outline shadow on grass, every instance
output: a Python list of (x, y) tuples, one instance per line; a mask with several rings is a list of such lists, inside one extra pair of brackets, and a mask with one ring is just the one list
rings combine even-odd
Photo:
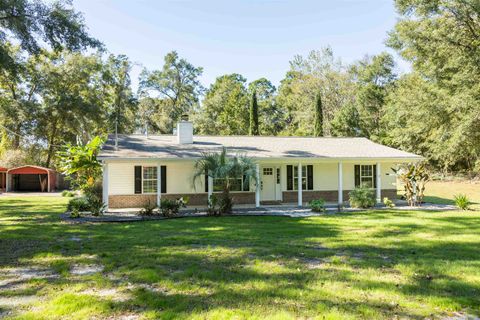
[[(396, 306), (384, 301), (366, 300), (361, 302), (322, 292), (323, 282), (332, 282), (366, 292), (372, 289), (410, 296), (409, 300), (430, 298), (445, 299), (464, 308), (477, 308), (480, 289), (479, 284), (465, 282), (447, 275), (445, 266), (460, 262), (478, 265), (480, 241), (416, 241), (408, 237), (415, 232), (445, 233), (451, 227), (475, 232), (480, 226), (480, 218), (430, 215), (412, 223), (412, 213), (394, 211), (351, 213), (323, 216), (318, 218), (252, 217), (191, 218), (162, 221), (151, 221), (128, 224), (121, 223), (72, 225), (61, 222), (56, 215), (48, 212), (51, 207), (58, 212), (62, 211), (62, 204), (37, 204), (15, 200), (6, 205), (0, 203), (0, 216), (8, 222), (0, 227), (0, 267), (14, 266), (45, 257), (55, 257), (65, 262), (66, 270), (80, 255), (91, 256), (91, 262), (105, 266), (104, 275), (113, 275), (115, 285), (134, 284), (150, 284), (159, 291), (135, 287), (130, 300), (112, 306), (118, 309), (170, 312), (175, 315), (190, 315), (223, 308), (248, 310), (253, 306), (292, 310), (297, 314), (311, 315), (321, 304), (325, 309), (336, 308), (348, 314), (359, 315), (364, 307), (385, 317), (420, 318), (415, 309)], [(399, 264), (418, 271), (404, 285), (372, 279), (358, 281), (358, 273), (373, 270), (397, 275)], [(381, 228), (369, 233), (367, 237), (386, 239), (382, 242), (369, 243), (368, 239), (348, 240), (356, 235), (349, 229), (354, 228)], [(74, 280), (62, 275), (57, 284), (75, 284)], [(309, 267), (312, 261), (320, 265), (315, 270)], [(329, 247), (321, 247), (323, 242), (333, 244)], [(431, 219), (432, 224), (425, 223), (424, 219)]]

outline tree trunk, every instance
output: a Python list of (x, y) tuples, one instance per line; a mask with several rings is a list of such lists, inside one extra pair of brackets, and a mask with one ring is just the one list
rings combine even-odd
[(52, 133), (49, 140), (49, 147), (47, 155), (47, 159), (45, 165), (47, 168), (50, 166), (51, 160), (53, 156), (54, 148), (54, 144), (57, 131), (56, 122), (58, 121), (54, 120), (53, 124)]

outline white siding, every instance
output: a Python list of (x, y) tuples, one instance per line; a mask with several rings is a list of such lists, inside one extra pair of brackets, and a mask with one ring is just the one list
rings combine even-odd
[(337, 190), (338, 186), (338, 163), (324, 163), (320, 164), (314, 164), (314, 190), (322, 191), (333, 190)]
[[(159, 163), (167, 166), (167, 193), (174, 194), (205, 193), (204, 176), (197, 180), (196, 188), (193, 187), (192, 182), (194, 167), (194, 161), (183, 161), (173, 162), (169, 161)], [(158, 162), (148, 161), (142, 162), (112, 162), (108, 163), (109, 168), (108, 173), (108, 190), (110, 195), (129, 195), (134, 194), (134, 167), (137, 165), (152, 166), (156, 166)], [(320, 191), (337, 190), (338, 186), (338, 169), (337, 162), (314, 163), (314, 190)], [(354, 164), (375, 164), (375, 162), (357, 161), (359, 162), (343, 162), (343, 190), (354, 190)], [(392, 163), (381, 162), (381, 171), (382, 189), (396, 189), (396, 178), (390, 169), (396, 165)], [(281, 171), (281, 185), (282, 191), (286, 191), (286, 163), (280, 164), (270, 164), (267, 166), (280, 167)], [(250, 190), (255, 191), (255, 186), (252, 180)], [(313, 163), (305, 162), (305, 165)], [(291, 165), (297, 165), (292, 162)]]
[(198, 179), (196, 184), (196, 188), (193, 187), (192, 182), (194, 171), (194, 161), (190, 162), (170, 162), (166, 163), (167, 167), (167, 193), (177, 194), (186, 193), (200, 193), (205, 192), (204, 176)]
[(109, 163), (108, 178), (109, 187), (108, 189), (110, 195), (127, 195), (134, 194), (134, 163)]

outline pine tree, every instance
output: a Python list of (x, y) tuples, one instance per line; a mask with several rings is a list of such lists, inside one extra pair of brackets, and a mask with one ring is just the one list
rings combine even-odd
[(321, 99), (321, 95), (322, 94), (318, 93), (315, 100), (315, 119), (314, 136), (317, 137), (323, 136), (323, 108)]
[(249, 135), (259, 135), (259, 131), (258, 110), (258, 106), (257, 102), (256, 91), (253, 91), (251, 100), (250, 111), (250, 115), (249, 120), (250, 118), (249, 131)]

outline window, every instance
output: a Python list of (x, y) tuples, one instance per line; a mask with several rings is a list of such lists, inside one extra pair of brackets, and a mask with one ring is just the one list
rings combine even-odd
[[(313, 165), (306, 165), (302, 167), (301, 179), (302, 183), (302, 190), (313, 190)], [(287, 165), (287, 190), (298, 190), (298, 166)]]
[(358, 187), (375, 188), (376, 186), (376, 165), (355, 165), (355, 186)]
[(143, 193), (157, 193), (157, 167), (143, 167), (143, 172), (142, 176), (143, 184)]
[(273, 168), (263, 168), (263, 175), (273, 175)]
[[(230, 185), (230, 191), (242, 191), (243, 182), (243, 178), (231, 178), (229, 179)], [(214, 192), (218, 192), (223, 191), (223, 185), (224, 179), (213, 179), (213, 190)]]
[(280, 184), (280, 168), (276, 168), (276, 183), (279, 184)]
[[(293, 181), (294, 190), (298, 190), (298, 166), (294, 166), (293, 177), (294, 180)], [(306, 167), (304, 166), (302, 166), (302, 179), (301, 177), (302, 183), (302, 189), (305, 190), (306, 188), (306, 179), (307, 181), (306, 172)]]

